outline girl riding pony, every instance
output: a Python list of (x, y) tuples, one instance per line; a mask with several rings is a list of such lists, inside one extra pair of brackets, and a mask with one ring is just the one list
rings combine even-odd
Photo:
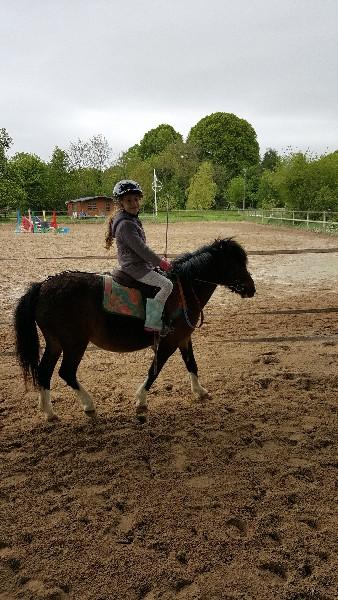
[(137, 182), (130, 180), (121, 180), (113, 188), (113, 198), (116, 203), (116, 210), (109, 220), (106, 236), (106, 249), (110, 248), (114, 238), (117, 246), (118, 261), (121, 270), (136, 280), (160, 289), (154, 298), (148, 298), (146, 304), (146, 310), (145, 331), (164, 332), (162, 317), (164, 306), (173, 288), (172, 282), (153, 268), (158, 267), (163, 271), (169, 271), (171, 267), (170, 262), (154, 253), (147, 244), (144, 230), (139, 217), (140, 204), (143, 194), (141, 187)]

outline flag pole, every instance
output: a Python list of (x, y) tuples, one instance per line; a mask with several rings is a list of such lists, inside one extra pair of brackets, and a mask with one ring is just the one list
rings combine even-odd
[(153, 172), (153, 177), (152, 188), (154, 192), (154, 213), (156, 218), (158, 213), (157, 198), (157, 191), (161, 191), (162, 187), (162, 183), (158, 180), (155, 169), (154, 167)]

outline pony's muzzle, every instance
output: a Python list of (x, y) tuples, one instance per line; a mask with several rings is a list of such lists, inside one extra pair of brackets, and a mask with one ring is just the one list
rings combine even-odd
[(247, 278), (247, 279), (243, 286), (243, 291), (244, 295), (241, 296), (244, 298), (251, 298), (255, 295), (256, 291), (256, 288), (253, 280), (250, 273), (248, 271)]
[(230, 285), (229, 288), (232, 292), (234, 292), (238, 294), (243, 298), (250, 298), (254, 296), (256, 292), (255, 284), (254, 283), (251, 277), (252, 276), (248, 276), (251, 278), (245, 282), (237, 281)]
[(244, 298), (250, 298), (254, 296), (256, 292), (256, 290), (254, 286), (253, 289), (247, 290), (240, 293), (241, 297)]

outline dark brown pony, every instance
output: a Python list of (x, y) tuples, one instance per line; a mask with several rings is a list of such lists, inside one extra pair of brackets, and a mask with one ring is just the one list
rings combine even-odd
[[(98, 274), (83, 272), (65, 272), (49, 277), (43, 282), (33, 283), (17, 304), (15, 313), (16, 351), (26, 384), (29, 378), (40, 391), (40, 405), (49, 421), (56, 418), (50, 399), (50, 382), (58, 358), (63, 354), (59, 376), (77, 392), (86, 413), (92, 413), (96, 410), (90, 396), (77, 380), (77, 369), (89, 342), (105, 350), (117, 352), (130, 352), (154, 346), (154, 335), (144, 331), (144, 324), (142, 320), (105, 312), (102, 306), (102, 277)], [(201, 311), (218, 285), (222, 285), (239, 294), (242, 298), (251, 297), (255, 294), (255, 286), (247, 267), (247, 256), (245, 251), (234, 239), (223, 239), (204, 246), (173, 261), (173, 268), (169, 275), (176, 284), (166, 306), (166, 313), (171, 319), (169, 335), (159, 339), (157, 350), (146, 379), (136, 392), (136, 411), (140, 419), (144, 419), (147, 408), (147, 393), (168, 358), (179, 348), (190, 377), (192, 391), (200, 397), (207, 395), (207, 391), (199, 383), (191, 339), (191, 335), (198, 322)], [(36, 323), (45, 337), (45, 348), (41, 361), (38, 334)]]

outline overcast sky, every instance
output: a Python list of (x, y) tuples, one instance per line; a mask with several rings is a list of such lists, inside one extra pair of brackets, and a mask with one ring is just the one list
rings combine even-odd
[(294, 150), (309, 150), (317, 154), (338, 149), (338, 0), (78, 0), (0, 0), (0, 128), (4, 126), (14, 141), (12, 153), (21, 151), (35, 153), (45, 160), (49, 159), (55, 146), (67, 149), (70, 142), (100, 133), (105, 136), (116, 154), (139, 142), (146, 131), (162, 123), (169, 123), (185, 137), (200, 118), (217, 111), (230, 112), (249, 121), (255, 129), (262, 155), (268, 146), (283, 152), (289, 145)]

